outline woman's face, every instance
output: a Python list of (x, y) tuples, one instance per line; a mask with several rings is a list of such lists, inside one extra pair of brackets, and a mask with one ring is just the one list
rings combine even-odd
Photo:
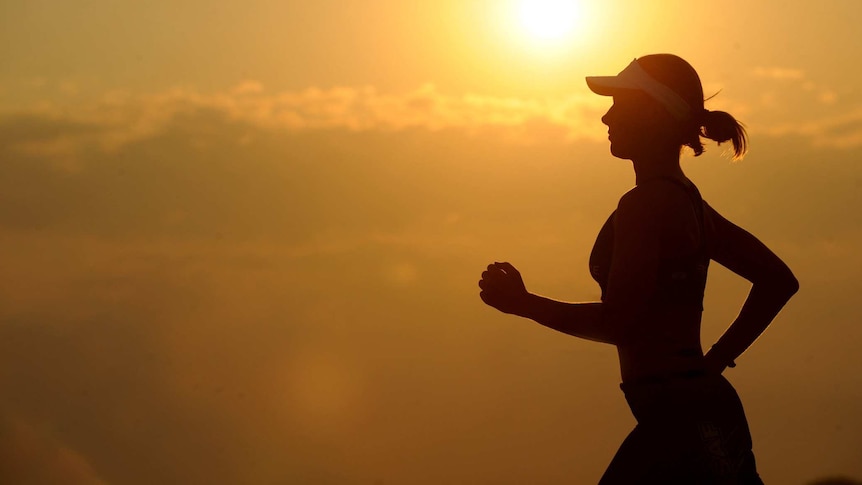
[(675, 125), (675, 121), (663, 106), (643, 92), (636, 90), (622, 90), (613, 96), (613, 105), (602, 118), (602, 122), (608, 126), (611, 154), (622, 159), (630, 159), (663, 151), (672, 144), (678, 147)]

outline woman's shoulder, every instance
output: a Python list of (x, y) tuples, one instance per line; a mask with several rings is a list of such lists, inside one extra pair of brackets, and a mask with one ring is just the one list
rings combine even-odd
[[(692, 192), (697, 190), (693, 185), (687, 188), (681, 182), (668, 180), (663, 178), (650, 180), (646, 183), (640, 184), (627, 192), (621, 197), (617, 210), (618, 218), (629, 221), (627, 225), (635, 225), (644, 227), (657, 228), (663, 233), (667, 231), (674, 233), (680, 230), (688, 231), (693, 223), (702, 216), (697, 213), (705, 215), (708, 206), (699, 196), (695, 197)], [(697, 198), (703, 203), (703, 210), (695, 206)]]
[(620, 198), (617, 210), (624, 210), (628, 212), (647, 213), (665, 213), (677, 202), (679, 189), (674, 182), (662, 178), (658, 178), (637, 185), (628, 191)]

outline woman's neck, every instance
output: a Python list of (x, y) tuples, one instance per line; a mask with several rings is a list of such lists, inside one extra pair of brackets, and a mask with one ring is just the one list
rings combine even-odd
[(640, 157), (632, 159), (633, 167), (635, 171), (636, 179), (635, 184), (638, 185), (645, 183), (653, 179), (667, 177), (685, 179), (685, 176), (680, 166), (679, 159), (679, 154), (674, 155), (654, 156)]

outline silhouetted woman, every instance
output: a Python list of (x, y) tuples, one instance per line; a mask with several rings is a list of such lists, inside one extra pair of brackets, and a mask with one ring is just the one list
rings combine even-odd
[[(632, 161), (637, 185), (621, 197), (618, 206), (601, 229), (590, 257), (590, 273), (602, 288), (601, 302), (571, 303), (556, 301), (527, 292), (519, 272), (509, 263), (491, 263), (479, 282), (481, 300), (501, 311), (533, 319), (540, 324), (574, 336), (617, 346), (624, 394), (638, 424), (622, 444), (599, 484), (759, 484), (750, 435), (743, 409), (736, 392), (721, 373), (752, 344), (799, 287), (789, 268), (754, 236), (730, 222), (702, 200), (696, 187), (682, 172), (679, 161), (682, 148), (688, 146), (699, 156), (703, 151), (701, 137), (733, 144), (735, 159), (743, 156), (748, 145), (744, 128), (728, 113), (704, 109), (703, 89), (697, 73), (685, 60), (671, 54), (657, 54), (638, 58), (616, 76), (586, 78), (589, 88), (597, 94), (613, 97), (613, 105), (601, 120), (608, 126), (611, 154)], [(754, 284), (737, 318), (704, 356), (699, 339), (704, 291), (709, 260), (716, 261)]]

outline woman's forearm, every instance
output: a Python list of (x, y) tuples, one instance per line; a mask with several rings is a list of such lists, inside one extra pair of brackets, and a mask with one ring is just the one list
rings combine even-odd
[(602, 302), (572, 303), (562, 302), (536, 295), (530, 293), (524, 306), (524, 311), (519, 315), (531, 319), (549, 328), (574, 336), (590, 340), (606, 343), (615, 344), (616, 340), (607, 325), (603, 325)]
[(779, 284), (754, 284), (738, 316), (708, 353), (726, 365), (733, 366), (733, 361), (743, 353), (762, 333), (798, 289), (798, 283), (793, 279)]

